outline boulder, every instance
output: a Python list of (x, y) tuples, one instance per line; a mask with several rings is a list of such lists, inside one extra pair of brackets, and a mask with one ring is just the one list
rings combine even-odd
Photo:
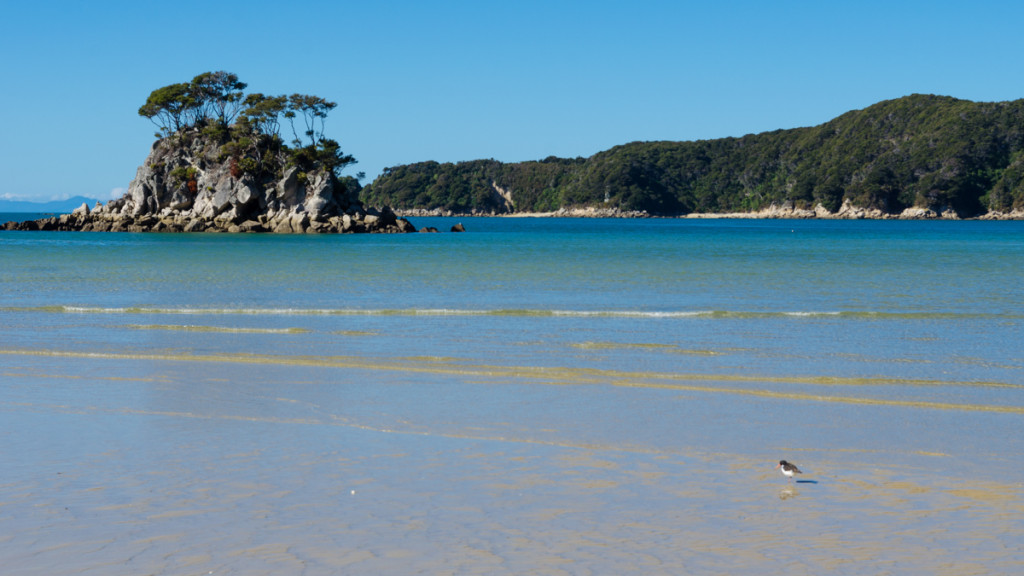
[(940, 217), (933, 209), (917, 207), (911, 207), (906, 209), (899, 215), (899, 219), (910, 220), (915, 220), (934, 219)]
[(240, 232), (255, 233), (266, 232), (266, 229), (260, 222), (252, 220), (247, 220), (236, 226), (238, 226)]
[(183, 231), (186, 232), (203, 232), (206, 228), (206, 222), (200, 219), (194, 219), (184, 226)]
[(398, 218), (396, 224), (398, 232), (405, 233), (412, 233), (417, 231), (414, 225), (410, 222), (404, 218)]

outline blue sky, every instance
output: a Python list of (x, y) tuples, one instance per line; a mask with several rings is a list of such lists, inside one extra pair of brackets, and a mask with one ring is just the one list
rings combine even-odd
[(485, 158), (512, 161), (584, 156), (630, 141), (707, 139), (820, 124), (844, 112), (913, 93), (932, 93), (979, 101), (1024, 99), (1024, 79), (1019, 62), (1024, 50), (1024, 3), (1013, 1), (802, 2), (570, 1), (520, 2), (297, 1), (55, 2), (9, 2), (0, 21), (0, 198), (47, 200), (83, 195), (106, 200), (123, 192), (149, 151), (155, 127), (136, 112), (152, 90), (215, 69), (237, 73), (250, 92), (314, 94), (339, 103), (328, 119), (326, 132), (360, 161), (348, 172), (366, 171), (368, 184), (386, 166), (429, 160), (448, 162)]

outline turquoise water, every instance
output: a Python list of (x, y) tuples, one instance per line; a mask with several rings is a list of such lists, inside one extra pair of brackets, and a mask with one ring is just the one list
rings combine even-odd
[[(751, 573), (766, 567), (801, 573), (877, 574), (897, 566), (928, 573), (1015, 572), (1024, 566), (1024, 442), (1024, 222), (499, 219), (467, 218), (467, 234), (296, 236), (35, 233), (0, 232), (0, 457), (7, 464), (0, 494), (0, 562), (28, 573), (485, 573)], [(807, 482), (789, 483), (772, 468), (783, 457), (802, 466)], [(413, 224), (447, 230), (457, 220), (421, 218)]]

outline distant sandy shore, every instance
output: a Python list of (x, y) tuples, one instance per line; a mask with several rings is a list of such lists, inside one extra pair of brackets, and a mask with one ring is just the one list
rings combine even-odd
[[(1016, 210), (1009, 212), (990, 212), (978, 217), (962, 218), (951, 209), (940, 212), (926, 208), (909, 208), (897, 214), (885, 213), (879, 210), (859, 208), (846, 203), (836, 212), (831, 212), (819, 204), (814, 210), (797, 208), (787, 205), (780, 206), (774, 205), (756, 212), (712, 213), (691, 213), (667, 218), (708, 219), (820, 219), (853, 220), (870, 219), (881, 220), (1024, 220), (1024, 211)], [(462, 213), (443, 210), (395, 210), (396, 214), (402, 217), (475, 217), (536, 218), (558, 217), (577, 218), (666, 218), (663, 216), (654, 216), (644, 211), (623, 211), (616, 208), (605, 208), (585, 207), (543, 212), (483, 213)]]

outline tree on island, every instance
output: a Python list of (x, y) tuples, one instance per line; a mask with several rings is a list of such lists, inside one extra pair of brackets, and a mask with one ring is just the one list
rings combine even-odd
[(190, 84), (190, 89), (194, 94), (200, 106), (205, 109), (203, 117), (212, 117), (223, 127), (228, 127), (233, 121), (244, 103), (244, 90), (248, 84), (239, 81), (237, 75), (223, 71), (203, 73), (195, 77)]
[[(246, 85), (233, 73), (218, 71), (199, 74), (188, 83), (176, 83), (154, 90), (137, 112), (158, 126), (157, 137), (187, 139), (188, 135), (198, 132), (219, 144), (222, 157), (231, 159), (233, 175), (237, 177), (247, 173), (260, 176), (280, 175), (285, 168), (294, 166), (300, 170), (301, 177), (320, 169), (326, 170), (339, 177), (342, 170), (356, 163), (355, 157), (343, 153), (338, 142), (325, 136), (325, 119), (338, 104), (317, 96), (296, 93), (289, 96), (268, 96), (261, 93), (244, 94)], [(291, 146), (284, 143), (280, 134), (281, 118), (287, 119), (294, 135)], [(299, 136), (294, 119), (302, 117), (306, 128), (302, 133), (308, 141)]]
[(160, 130), (156, 135), (158, 138), (180, 131), (186, 124), (185, 118), (187, 113), (192, 107), (192, 98), (189, 84), (177, 83), (154, 90), (150, 95), (145, 103), (138, 111), (139, 115), (150, 119)]
[[(295, 138), (292, 143), (296, 146), (300, 146), (302, 142), (295, 131), (294, 119), (299, 113), (303, 116), (307, 130), (303, 134), (310, 139), (310, 144), (315, 145), (323, 139), (324, 122), (328, 112), (338, 105), (333, 102), (329, 102), (317, 96), (293, 94), (288, 98), (287, 109), (284, 116), (289, 120)], [(319, 121), (320, 131), (316, 130), (317, 121)]]

